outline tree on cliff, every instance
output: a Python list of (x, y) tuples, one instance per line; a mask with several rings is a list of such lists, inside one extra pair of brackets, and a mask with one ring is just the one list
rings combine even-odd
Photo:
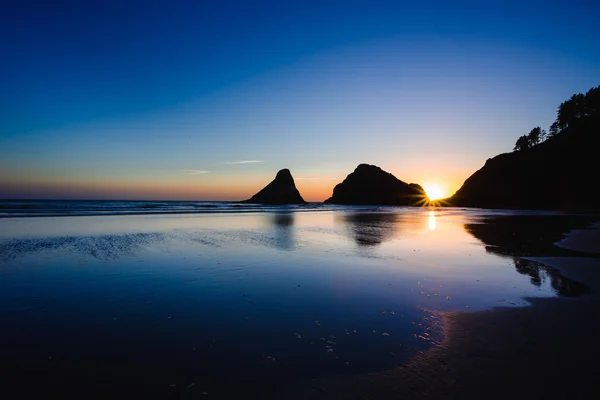
[(541, 129), (539, 137), (540, 137), (540, 142), (542, 142), (546, 140), (548, 136), (548, 134), (546, 130)]
[(513, 151), (521, 151), (535, 146), (549, 138), (555, 137), (567, 128), (576, 124), (581, 120), (593, 116), (600, 116), (600, 86), (589, 89), (585, 95), (580, 93), (572, 95), (570, 99), (561, 103), (558, 108), (556, 121), (552, 124), (547, 132), (538, 126), (531, 130), (528, 135), (524, 135), (518, 138)]
[(553, 137), (559, 134), (560, 133), (560, 129), (558, 124), (556, 121), (550, 126), (548, 134), (548, 138)]
[(519, 137), (517, 141), (513, 150), (516, 151), (521, 151), (532, 147), (540, 143), (546, 136), (546, 132), (538, 126), (534, 128), (526, 135)]
[(600, 115), (600, 86), (592, 88), (587, 92), (585, 96), (585, 100), (586, 114), (589, 115)]
[(573, 124), (586, 114), (586, 98), (583, 94), (579, 93), (580, 94), (575, 94), (568, 100), (560, 104), (557, 115), (557, 120), (558, 126), (562, 129), (566, 128)]
[(531, 147), (540, 143), (542, 136), (542, 130), (539, 126), (534, 128), (533, 128), (527, 136), (529, 142)]
[(515, 144), (514, 151), (521, 151), (527, 149), (531, 147), (530, 141), (528, 135), (521, 135), (523, 136), (519, 137)]
[(560, 104), (558, 109), (556, 122), (559, 128), (563, 129), (575, 123), (584, 117), (598, 115), (600, 115), (600, 86), (592, 88), (584, 95), (580, 93), (579, 94), (575, 94), (568, 100)]

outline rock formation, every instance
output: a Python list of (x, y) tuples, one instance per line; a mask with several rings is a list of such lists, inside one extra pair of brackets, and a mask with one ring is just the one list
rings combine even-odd
[(297, 204), (304, 204), (306, 203), (300, 194), (295, 185), (293, 177), (288, 169), (282, 169), (277, 174), (274, 180), (268, 184), (268, 185), (248, 200), (243, 201), (243, 203), (256, 203), (274, 205)]
[(417, 184), (408, 184), (398, 179), (393, 175), (374, 165), (360, 164), (343, 182), (335, 186), (332, 197), (326, 200), (325, 203), (337, 204), (360, 205), (420, 205), (425, 203), (427, 198), (425, 192), (421, 186)]
[(598, 177), (597, 150), (600, 144), (600, 117), (582, 119), (579, 124), (568, 128), (559, 134), (530, 149), (502, 154), (488, 160), (483, 167), (470, 176), (453, 196), (442, 202), (454, 206), (490, 208), (547, 209), (600, 209), (600, 198), (595, 193)]

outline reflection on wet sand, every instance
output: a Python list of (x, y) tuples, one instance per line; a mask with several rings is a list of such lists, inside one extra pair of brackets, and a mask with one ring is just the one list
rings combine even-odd
[[(481, 309), (526, 296), (574, 296), (587, 292), (587, 287), (559, 275), (543, 265), (520, 258), (517, 250), (512, 256), (506, 242), (521, 246), (510, 234), (513, 228), (498, 228), (502, 222), (490, 220), (489, 226), (464, 223), (487, 218), (454, 210), (351, 208), (329, 212), (301, 212), (288, 208), (258, 213), (164, 216), (76, 217), (19, 221), (0, 220), (0, 233), (13, 232), (0, 239), (0, 318), (4, 323), (0, 335), (0, 366), (15, 389), (26, 388), (32, 376), (45, 375), (48, 383), (70, 379), (81, 393), (104, 389), (104, 384), (77, 379), (78, 372), (116, 383), (131, 397), (172, 397), (177, 389), (191, 396), (204, 392), (222, 394), (222, 398), (250, 397), (263, 398), (292, 380), (335, 375), (350, 376), (395, 368), (416, 353), (441, 343), (441, 319), (438, 312)], [(37, 391), (43, 394), (58, 394), (42, 384)], [(15, 369), (13, 359), (20, 359), (22, 370)], [(181, 366), (171, 372), (162, 366)], [(49, 361), (53, 359), (40, 369), (39, 360)], [(514, 261), (517, 272), (505, 260)], [(507, 256), (503, 261), (491, 253)]]
[(428, 226), (429, 230), (434, 231), (436, 230), (436, 218), (435, 211), (431, 210), (430, 212), (429, 210), (428, 222)]
[(350, 235), (358, 245), (367, 247), (378, 245), (387, 240), (391, 239), (396, 235), (399, 225), (404, 222), (402, 215), (397, 213), (382, 213), (376, 212), (366, 213), (358, 212), (356, 213), (348, 213), (341, 216), (337, 219), (342, 221)]
[(556, 270), (541, 263), (523, 258), (520, 256), (539, 256), (580, 255), (582, 254), (557, 247), (553, 243), (563, 238), (568, 231), (589, 224), (589, 219), (584, 217), (580, 218), (571, 216), (500, 216), (486, 218), (484, 223), (468, 224), (464, 225), (465, 230), (484, 244), (486, 251), (503, 257), (512, 258), (516, 270), (521, 274), (530, 276), (532, 285), (540, 287), (544, 281), (549, 279), (551, 287), (555, 290), (558, 295), (570, 297), (579, 296), (590, 292), (590, 288), (584, 284), (563, 276)]
[(271, 215), (272, 223), (277, 227), (283, 227), (285, 228), (293, 226), (295, 218), (294, 213), (292, 212), (276, 212), (272, 214)]
[(558, 295), (568, 297), (576, 297), (590, 292), (590, 288), (586, 285), (563, 276), (554, 269), (535, 261), (515, 257), (513, 260), (517, 272), (531, 277), (531, 283), (536, 286), (541, 286), (543, 282), (549, 279), (551, 286), (556, 292)]
[(486, 250), (492, 253), (522, 257), (531, 256), (580, 256), (581, 253), (560, 248), (553, 244), (564, 238), (567, 233), (574, 229), (580, 229), (590, 224), (595, 219), (584, 216), (546, 215), (515, 215), (505, 216), (489, 216), (482, 219), (481, 223), (473, 223), (465, 224), (464, 229), (486, 245)]
[(269, 215), (270, 224), (274, 230), (274, 242), (275, 247), (281, 250), (294, 250), (296, 246), (296, 242), (294, 228), (295, 217), (294, 212), (284, 212), (276, 212)]

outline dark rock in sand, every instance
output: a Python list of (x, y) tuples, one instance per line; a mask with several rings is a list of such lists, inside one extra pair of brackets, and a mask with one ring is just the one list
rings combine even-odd
[(288, 169), (282, 169), (277, 174), (274, 180), (256, 194), (247, 200), (243, 201), (243, 203), (256, 203), (274, 205), (297, 204), (306, 204), (295, 185), (294, 179)]
[(425, 192), (421, 186), (413, 183), (408, 184), (398, 179), (393, 175), (374, 165), (360, 164), (353, 173), (349, 174), (343, 182), (335, 186), (332, 197), (326, 200), (325, 203), (337, 204), (360, 205), (420, 205), (425, 203), (427, 198)]

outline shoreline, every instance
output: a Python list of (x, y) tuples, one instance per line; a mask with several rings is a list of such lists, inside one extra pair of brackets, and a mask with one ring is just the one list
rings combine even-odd
[[(460, 311), (439, 313), (442, 320), (443, 339), (428, 350), (419, 353), (402, 366), (388, 371), (316, 382), (293, 398), (316, 399), (370, 399), (387, 398), (410, 399), (482, 399), (531, 398), (535, 399), (594, 398), (593, 392), (600, 392), (600, 383), (593, 365), (600, 353), (600, 323), (595, 317), (600, 306), (600, 259), (584, 257), (525, 257), (531, 260), (540, 262), (559, 271), (564, 276), (586, 284), (592, 292), (580, 297), (525, 298), (530, 306), (517, 308), (499, 307), (477, 312)], [(600, 254), (600, 221), (584, 229), (573, 230), (555, 245), (577, 251)]]

